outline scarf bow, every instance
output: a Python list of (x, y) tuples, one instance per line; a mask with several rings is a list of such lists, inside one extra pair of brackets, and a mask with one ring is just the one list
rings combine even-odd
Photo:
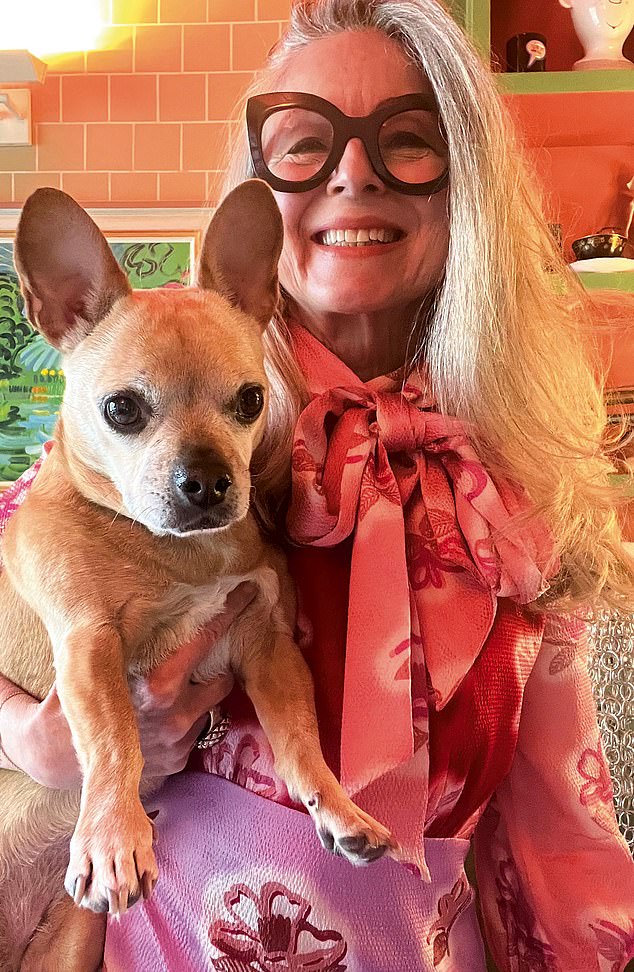
[[(294, 326), (291, 331), (296, 354), (313, 396), (297, 423), (292, 460), (292, 500), (287, 522), (290, 539), (300, 545), (333, 546), (353, 536), (341, 740), (341, 778), (346, 790), (392, 828), (401, 843), (409, 844), (410, 856), (426, 874), (422, 848), (428, 769), (428, 705), (445, 706), (477, 658), (493, 624), (497, 596), (512, 597), (525, 604), (547, 589), (544, 572), (551, 555), (548, 536), (536, 527), (523, 529), (521, 536), (507, 530), (512, 516), (528, 507), (522, 492), (505, 484), (495, 484), (477, 456), (460, 421), (433, 411), (429, 399), (411, 378), (403, 387), (389, 376), (364, 383), (304, 329)], [(411, 802), (413, 788), (422, 813), (415, 828), (403, 807)]]

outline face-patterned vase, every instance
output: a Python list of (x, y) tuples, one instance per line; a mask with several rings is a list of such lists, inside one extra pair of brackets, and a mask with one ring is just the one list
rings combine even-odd
[(634, 0), (558, 0), (562, 6), (571, 10), (574, 28), (584, 48), (584, 57), (574, 64), (574, 70), (609, 69), (634, 69), (634, 63), (623, 56), (623, 46), (634, 25)]

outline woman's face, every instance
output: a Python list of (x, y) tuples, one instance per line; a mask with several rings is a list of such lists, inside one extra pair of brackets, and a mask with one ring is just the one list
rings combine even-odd
[[(314, 319), (333, 314), (364, 314), (412, 308), (426, 295), (439, 279), (446, 259), (448, 235), (447, 190), (443, 190), (429, 197), (406, 195), (386, 187), (373, 170), (362, 143), (355, 138), (348, 143), (339, 165), (321, 186), (303, 193), (275, 193), (284, 221), (285, 239), (279, 270), (281, 284), (303, 310)], [(328, 36), (309, 45), (291, 59), (277, 87), (282, 90), (310, 93), (326, 99), (349, 116), (366, 116), (385, 100), (406, 94), (432, 91), (395, 42), (377, 32), (368, 30)], [(385, 230), (397, 239), (365, 246), (339, 246), (325, 242), (323, 234), (330, 230), (373, 230)]]

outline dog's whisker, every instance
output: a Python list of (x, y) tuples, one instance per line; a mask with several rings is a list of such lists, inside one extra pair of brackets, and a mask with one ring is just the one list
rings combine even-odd
[(123, 514), (123, 507), (119, 507), (121, 508), (117, 511), (116, 511), (114, 516), (110, 523), (110, 527), (112, 527), (119, 516)]
[(136, 525), (140, 518), (144, 516), (148, 512), (152, 510), (152, 506), (148, 504), (148, 506), (138, 512), (131, 520), (132, 524)]

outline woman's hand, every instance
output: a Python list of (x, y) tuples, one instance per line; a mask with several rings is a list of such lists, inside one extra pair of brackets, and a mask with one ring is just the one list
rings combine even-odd
[[(256, 591), (254, 584), (243, 583), (228, 595), (224, 610), (186, 644), (146, 678), (135, 680), (130, 690), (136, 712), (145, 764), (144, 777), (171, 775), (183, 769), (197, 737), (207, 724), (209, 712), (232, 690), (232, 677), (221, 677), (204, 684), (193, 684), (190, 677), (206, 656), (214, 642), (225, 634), (235, 619), (251, 603)], [(54, 685), (42, 703), (25, 693), (14, 694), (4, 689), (6, 701), (0, 709), (0, 741), (5, 757), (0, 750), (0, 768), (11, 768), (11, 763), (41, 784), (52, 788), (65, 789), (81, 785), (81, 774), (68, 725)], [(5, 680), (0, 686), (1, 694), (3, 685), (11, 687)]]
[(242, 583), (228, 595), (224, 610), (191, 641), (183, 646), (145, 679), (136, 680), (132, 686), (132, 698), (136, 710), (145, 764), (143, 774), (145, 778), (170, 775), (181, 771), (185, 766), (194, 743), (209, 721), (209, 712), (231, 692), (234, 679), (230, 676), (217, 678), (207, 683), (192, 683), (191, 677), (208, 653), (211, 645), (225, 634), (237, 616), (251, 603), (256, 592), (255, 584)]
[(42, 702), (23, 692), (16, 694), (4, 693), (7, 700), (0, 710), (0, 739), (2, 746), (0, 757), (0, 767), (5, 769), (18, 768), (44, 786), (65, 789), (79, 785), (81, 775), (72, 742), (69, 726), (61, 709), (56, 691), (54, 687)]

